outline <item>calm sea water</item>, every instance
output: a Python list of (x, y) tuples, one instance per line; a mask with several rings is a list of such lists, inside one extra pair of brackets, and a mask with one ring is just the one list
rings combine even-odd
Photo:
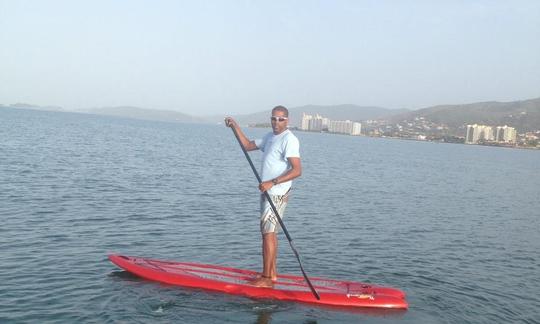
[[(258, 230), (258, 193), (255, 179), (231, 131), (223, 126), (162, 123), (69, 113), (0, 109), (0, 322), (63, 322), (307, 323), (355, 322), (372, 323), (540, 323), (540, 152), (500, 148), (392, 140), (296, 132), (301, 142), (304, 174), (296, 183), (285, 221), (310, 275), (355, 280), (401, 288), (408, 293), (410, 308), (407, 312), (345, 311), (292, 303), (258, 300), (163, 285), (139, 279), (118, 269), (106, 259), (111, 252), (172, 260), (202, 262), (258, 270), (260, 266), (260, 240)], [(281, 273), (299, 274), (298, 266), (285, 238), (281, 236), (279, 267)], [(245, 129), (250, 137), (262, 136), (268, 129)], [(257, 166), (261, 156), (255, 151), (252, 156)]]

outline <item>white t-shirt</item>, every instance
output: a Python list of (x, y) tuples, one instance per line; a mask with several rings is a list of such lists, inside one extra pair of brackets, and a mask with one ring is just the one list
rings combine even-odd
[[(276, 135), (272, 132), (269, 133), (262, 138), (255, 140), (256, 146), (263, 152), (261, 174), (262, 181), (268, 181), (280, 176), (287, 172), (287, 170), (292, 167), (287, 159), (291, 157), (300, 158), (299, 147), (299, 142), (296, 136), (288, 129), (280, 134)], [(268, 192), (270, 195), (284, 195), (290, 188), (292, 184), (292, 181), (287, 181), (273, 186)]]

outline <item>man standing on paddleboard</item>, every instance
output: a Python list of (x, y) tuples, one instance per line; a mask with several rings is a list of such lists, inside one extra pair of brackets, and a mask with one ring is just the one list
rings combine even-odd
[(230, 117), (225, 118), (225, 125), (235, 129), (243, 146), (248, 152), (259, 149), (263, 152), (261, 174), (261, 183), (258, 188), (261, 192), (260, 211), (260, 228), (262, 236), (263, 271), (260, 277), (253, 280), (251, 284), (258, 287), (272, 287), (273, 283), (277, 278), (276, 260), (277, 256), (277, 232), (279, 228), (279, 223), (263, 192), (268, 192), (282, 219), (287, 205), (293, 179), (299, 177), (302, 171), (299, 149), (299, 142), (297, 138), (288, 128), (288, 109), (282, 106), (277, 106), (272, 109), (271, 119), (272, 131), (265, 135), (262, 139), (250, 140), (243, 133), (235, 120)]

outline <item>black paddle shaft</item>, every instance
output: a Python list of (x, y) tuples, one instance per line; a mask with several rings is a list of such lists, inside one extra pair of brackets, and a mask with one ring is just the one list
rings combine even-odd
[[(282, 220), (270, 196), (266, 190), (264, 194), (277, 218), (282, 229), (287, 238), (299, 264), (302, 273), (308, 285), (316, 299), (321, 300), (319, 295), (313, 286), (306, 273), (304, 269), (301, 261), (300, 256), (293, 243), (293, 241)], [(243, 152), (251, 167), (251, 168), (260, 185), (262, 181), (248, 153), (246, 149), (242, 143), (238, 134), (235, 128), (231, 127), (232, 130)]]

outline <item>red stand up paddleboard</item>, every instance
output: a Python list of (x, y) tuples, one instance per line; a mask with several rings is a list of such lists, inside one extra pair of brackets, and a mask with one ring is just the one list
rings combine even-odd
[(205, 289), (249, 297), (301, 302), (333, 306), (381, 308), (407, 309), (408, 305), (403, 291), (396, 289), (355, 282), (317, 278), (309, 278), (320, 297), (320, 301), (316, 299), (302, 276), (280, 275), (272, 288), (262, 288), (249, 285), (249, 281), (254, 279), (258, 274), (257, 272), (212, 265), (182, 262), (176, 262), (118, 255), (109, 255), (109, 259), (117, 266), (129, 272), (146, 279), (179, 286)]

